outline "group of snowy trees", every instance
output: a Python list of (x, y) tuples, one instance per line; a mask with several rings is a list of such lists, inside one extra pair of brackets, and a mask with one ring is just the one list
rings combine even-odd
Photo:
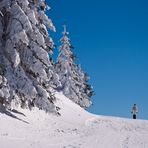
[(54, 46), (53, 40), (48, 33), (47, 28), (52, 29), (50, 30), (55, 31), (55, 28), (52, 22), (45, 13), (45, 10), (49, 8), (44, 0), (0, 0), (0, 104), (6, 107), (11, 107), (14, 105), (21, 105), (21, 107), (30, 107), (36, 106), (46, 111), (52, 112), (56, 112), (58, 108), (55, 106), (54, 101), (56, 99), (52, 93), (53, 89), (62, 91), (67, 97), (84, 108), (88, 107), (91, 103), (90, 98), (92, 95), (92, 89), (88, 82), (88, 78), (86, 74), (81, 70), (81, 67), (74, 63), (75, 57), (71, 50), (72, 46), (68, 37), (68, 32), (66, 31), (66, 27), (64, 27), (63, 37), (61, 39), (61, 45), (59, 48), (59, 55), (55, 64), (49, 56), (48, 53), (52, 53), (52, 49)]
[(60, 51), (59, 55), (57, 59), (57, 63), (55, 64), (55, 68), (60, 80), (62, 86), (61, 89), (63, 91), (64, 95), (71, 99), (73, 101), (78, 104), (82, 107), (89, 107), (91, 103), (90, 98), (92, 95), (92, 91), (91, 86), (87, 84), (88, 77), (86, 75), (81, 69), (81, 67), (74, 63), (75, 57), (71, 49), (73, 48), (68, 37), (68, 32), (66, 31), (66, 27), (64, 24), (64, 30), (62, 33), (63, 35), (61, 39), (60, 40), (61, 44), (59, 47), (59, 51)]

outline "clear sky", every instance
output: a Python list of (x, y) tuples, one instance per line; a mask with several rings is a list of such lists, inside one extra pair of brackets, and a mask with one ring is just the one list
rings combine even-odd
[(90, 82), (94, 88), (95, 94), (92, 99), (94, 105), (88, 109), (91, 112), (98, 114), (104, 115), (126, 117), (131, 118), (130, 110), (133, 103), (137, 104), (139, 109), (138, 118), (148, 119), (148, 7), (148, 0), (46, 0), (52, 9), (49, 14), (53, 21), (57, 29), (57, 33), (53, 33), (51, 34), (57, 45), (57, 41), (61, 36), (63, 22), (67, 24), (70, 34), (69, 36), (74, 47), (75, 47), (74, 52), (77, 56), (82, 67), (90, 76)]

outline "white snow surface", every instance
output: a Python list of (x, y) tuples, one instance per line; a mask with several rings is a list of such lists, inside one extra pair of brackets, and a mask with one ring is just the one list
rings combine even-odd
[(89, 113), (77, 105), (67, 98), (61, 93), (55, 93), (57, 100), (56, 105), (61, 107), (60, 112), (62, 116), (57, 116), (52, 114), (48, 114), (41, 110), (35, 108), (31, 111), (26, 109), (18, 109), (10, 111), (1, 109), (0, 112), (0, 148), (148, 148), (148, 121), (144, 120), (136, 120), (128, 119), (113, 117), (109, 117), (96, 115)]

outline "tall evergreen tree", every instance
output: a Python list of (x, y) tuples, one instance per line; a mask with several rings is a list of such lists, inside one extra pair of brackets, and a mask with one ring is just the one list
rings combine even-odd
[[(0, 89), (0, 99), (3, 105), (8, 106), (13, 102), (16, 104), (21, 104), (22, 108), (24, 106), (29, 107), (36, 106), (47, 111), (55, 112), (56, 108), (53, 102), (54, 98), (50, 90), (50, 86), (58, 84), (58, 80), (54, 76), (53, 66), (49, 58), (48, 54), (54, 46), (52, 39), (49, 35), (46, 28), (47, 27), (54, 31), (56, 30), (52, 22), (45, 13), (45, 10), (48, 8), (44, 0), (0, 0), (0, 66), (0, 86), (2, 83), (2, 87)], [(5, 89), (11, 95), (5, 96), (6, 92)], [(4, 87), (4, 81), (6, 86), (4, 90)]]
[(88, 84), (88, 78), (85, 73), (81, 70), (81, 67), (76, 64), (75, 61), (75, 56), (72, 51), (72, 47), (73, 48), (68, 37), (68, 33), (69, 34), (66, 29), (66, 27), (64, 24), (64, 30), (62, 33), (63, 35), (61, 39), (60, 40), (61, 44), (59, 47), (59, 54), (57, 60), (56, 66), (56, 70), (59, 76), (59, 78), (61, 82), (62, 88), (61, 86), (61, 91), (63, 91), (64, 95), (65, 95), (70, 99), (84, 108), (89, 107), (91, 104), (90, 98), (92, 95), (92, 87)]

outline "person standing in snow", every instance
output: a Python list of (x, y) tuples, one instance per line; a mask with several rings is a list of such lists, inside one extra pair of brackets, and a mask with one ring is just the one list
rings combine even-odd
[(132, 108), (131, 112), (133, 116), (133, 119), (136, 119), (136, 114), (138, 113), (138, 109), (135, 103)]

